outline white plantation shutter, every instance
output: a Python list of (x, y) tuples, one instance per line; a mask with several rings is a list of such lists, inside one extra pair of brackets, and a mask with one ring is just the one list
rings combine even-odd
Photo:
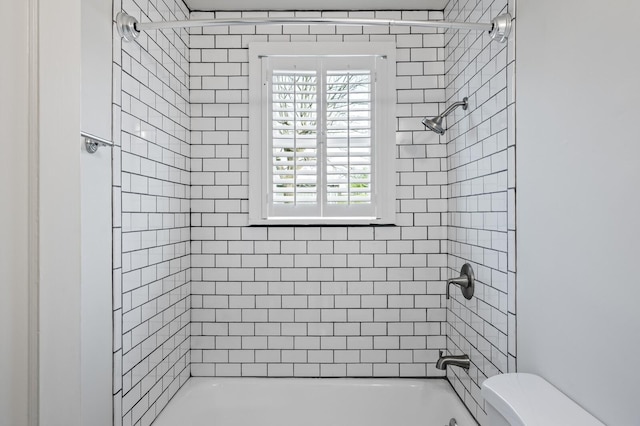
[(274, 69), (271, 76), (270, 128), (271, 138), (271, 201), (273, 214), (291, 214), (294, 209), (296, 215), (318, 215), (320, 198), (318, 192), (319, 177), (318, 164), (319, 132), (318, 105), (319, 77), (316, 70)]
[(267, 83), (269, 90), (268, 118), (271, 155), (269, 183), (269, 215), (274, 216), (332, 217), (336, 216), (371, 217), (375, 215), (373, 200), (373, 183), (374, 91), (375, 63), (373, 58), (270, 58), (271, 65)]
[[(321, 55), (305, 54), (309, 44), (300, 43), (301, 54), (252, 55), (253, 67), (261, 69), (261, 79), (251, 80), (250, 93), (251, 102), (259, 102), (259, 108), (254, 104), (251, 109), (250, 172), (250, 223), (340, 223), (343, 218), (349, 223), (391, 223), (394, 211), (394, 181), (393, 162), (395, 158), (393, 130), (395, 95), (392, 84), (385, 81), (381, 101), (379, 97), (378, 67), (383, 66), (383, 75), (387, 79), (391, 66), (384, 55)], [(396, 50), (390, 43), (385, 50), (391, 57)], [(254, 161), (258, 152), (261, 156), (261, 161)], [(256, 124), (261, 124), (262, 130), (256, 131)], [(262, 198), (261, 207), (254, 200)]]
[[(353, 216), (375, 216), (375, 206), (373, 202), (374, 188), (374, 113), (374, 84), (375, 72), (373, 60), (360, 58), (352, 67), (345, 67), (345, 64), (335, 64), (336, 60), (328, 61), (324, 83), (325, 111), (326, 115), (325, 124), (326, 137), (325, 152), (326, 194), (324, 210), (330, 215)], [(336, 65), (341, 66), (335, 70)]]

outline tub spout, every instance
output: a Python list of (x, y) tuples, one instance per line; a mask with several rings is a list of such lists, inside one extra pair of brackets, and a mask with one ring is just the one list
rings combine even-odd
[(470, 366), (470, 361), (469, 357), (465, 354), (461, 355), (443, 356), (443, 351), (440, 351), (440, 355), (435, 367), (441, 370), (446, 370), (447, 365), (457, 366), (462, 368), (468, 370)]

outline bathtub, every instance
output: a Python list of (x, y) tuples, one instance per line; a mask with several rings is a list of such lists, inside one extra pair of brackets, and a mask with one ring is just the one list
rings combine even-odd
[(237, 378), (191, 378), (178, 392), (158, 417), (152, 426), (342, 426), (448, 426), (450, 418), (455, 417), (459, 426), (473, 426), (477, 424), (457, 396), (447, 381), (441, 379), (308, 379)]

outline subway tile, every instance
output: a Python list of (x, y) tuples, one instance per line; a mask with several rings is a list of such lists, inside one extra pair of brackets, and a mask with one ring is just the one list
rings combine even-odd
[[(515, 95), (504, 90), (510, 79), (506, 49), (496, 51), (452, 30), (442, 33), (396, 27), (370, 28), (316, 25), (206, 29), (170, 34), (189, 54), (170, 49), (169, 39), (159, 32), (143, 44), (165, 54), (148, 55), (125, 48), (119, 79), (122, 92), (118, 134), (122, 140), (121, 174), (113, 178), (121, 198), (123, 254), (114, 246), (114, 265), (125, 292), (124, 313), (116, 311), (127, 334), (123, 359), (124, 388), (131, 389), (119, 422), (153, 418), (144, 408), (163, 406), (160, 398), (175, 381), (169, 368), (155, 378), (158, 387), (134, 387), (142, 381), (133, 378), (133, 363), (143, 362), (134, 370), (137, 376), (154, 371), (156, 359), (132, 345), (157, 326), (146, 328), (142, 318), (163, 318), (165, 323), (190, 324), (189, 331), (175, 326), (166, 347), (175, 368), (188, 365), (193, 375), (242, 376), (418, 376), (443, 374), (434, 368), (438, 349), (455, 344), (467, 351), (480, 341), (476, 329), (477, 305), (456, 305), (448, 328), (441, 270), (453, 277), (466, 260), (493, 272), (478, 274), (494, 292), (479, 292), (479, 297), (487, 296), (501, 331), (485, 340), (489, 346), (482, 356), (480, 378), (515, 362), (515, 353), (503, 351), (513, 335), (514, 311), (515, 268), (512, 251), (515, 232), (513, 159), (512, 113), (506, 112)], [(398, 42), (398, 175), (398, 227), (247, 227), (248, 88), (246, 44), (251, 41), (331, 40), (338, 36), (343, 42), (389, 40)], [(473, 101), (469, 114), (453, 113), (446, 137), (436, 137), (419, 123), (423, 116), (437, 114), (445, 104), (466, 93)], [(457, 20), (458, 1), (451, 1), (444, 12), (323, 12), (323, 16), (351, 16), (399, 19), (406, 15)], [(477, 394), (479, 381), (453, 379), (473, 413), (483, 412)], [(272, 16), (294, 16), (293, 12), (270, 12)], [(195, 214), (178, 216), (184, 206)], [(191, 288), (173, 294), (174, 285)], [(153, 294), (158, 303), (144, 303)], [(182, 320), (177, 312), (191, 313)], [(475, 19), (473, 13), (460, 18)]]

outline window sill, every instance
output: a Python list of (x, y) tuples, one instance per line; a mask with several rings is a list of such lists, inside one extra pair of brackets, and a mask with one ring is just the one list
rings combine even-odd
[(395, 218), (388, 220), (370, 217), (355, 217), (347, 218), (343, 217), (331, 218), (318, 218), (310, 217), (306, 218), (292, 217), (280, 217), (276, 218), (256, 219), (249, 219), (249, 226), (347, 226), (369, 226), (374, 225), (378, 226), (382, 225), (391, 226), (395, 226)]

